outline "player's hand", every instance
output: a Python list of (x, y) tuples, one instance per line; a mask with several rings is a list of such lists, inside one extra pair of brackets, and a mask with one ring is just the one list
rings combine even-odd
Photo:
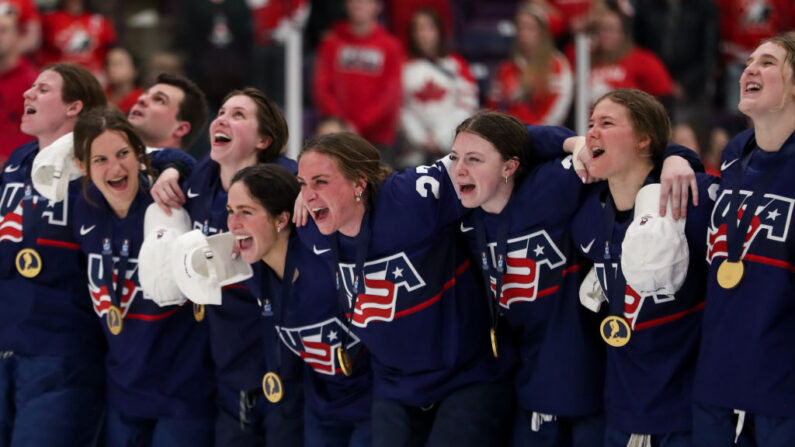
[(571, 147), (573, 167), (578, 176), (584, 184), (594, 183), (601, 180), (601, 179), (594, 177), (589, 173), (588, 168), (592, 160), (592, 149), (587, 146), (585, 137), (578, 136), (567, 138), (564, 143), (564, 150), (568, 151), (568, 147)]
[(302, 194), (300, 191), (294, 203), (294, 208), (293, 213), (292, 220), (296, 227), (302, 227), (308, 223), (309, 215), (309, 210), (305, 205), (302, 198)]
[(177, 169), (173, 168), (166, 168), (160, 175), (157, 180), (151, 188), (150, 193), (153, 199), (166, 214), (171, 215), (170, 207), (177, 208), (181, 208), (186, 199), (179, 185), (179, 173)]
[(687, 160), (679, 156), (670, 156), (665, 159), (661, 175), (661, 184), (660, 207), (659, 212), (660, 216), (665, 216), (667, 202), (670, 194), (672, 205), (673, 219), (678, 219), (681, 217), (686, 217), (688, 201), (688, 189), (692, 194), (693, 206), (698, 206), (698, 187), (694, 171)]

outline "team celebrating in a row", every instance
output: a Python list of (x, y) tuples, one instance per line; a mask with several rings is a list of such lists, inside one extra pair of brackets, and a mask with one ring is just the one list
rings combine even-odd
[(720, 178), (708, 176), (694, 151), (669, 143), (670, 123), (663, 105), (638, 90), (613, 90), (595, 101), (586, 137), (560, 127), (530, 126), (499, 112), (480, 112), (459, 123), (450, 154), (431, 165), (392, 172), (373, 145), (350, 131), (318, 136), (305, 143), (297, 161), (284, 157), (289, 128), (279, 108), (258, 89), (231, 90), (210, 125), (211, 153), (198, 162), (178, 149), (191, 146), (208, 119), (202, 91), (184, 77), (164, 75), (137, 100), (128, 117), (109, 107), (98, 81), (86, 69), (63, 63), (45, 67), (25, 96), (21, 130), (38, 140), (16, 149), (0, 172), (0, 446), (423, 446), (731, 446), (789, 446), (795, 444), (795, 258), (790, 238), (795, 186), (785, 173), (795, 160), (795, 39), (781, 35), (761, 43), (750, 56), (740, 82), (740, 110), (754, 124), (725, 147)]

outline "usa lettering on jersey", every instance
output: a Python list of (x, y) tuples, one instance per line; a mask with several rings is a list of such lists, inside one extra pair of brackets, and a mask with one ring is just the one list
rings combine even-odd
[[(644, 312), (644, 319), (640, 318), (641, 311), (650, 299), (656, 306), (675, 301), (675, 295), (671, 294), (654, 294), (642, 296), (627, 283), (624, 293), (624, 316), (630, 326), (633, 330), (641, 328), (643, 326), (635, 326), (649, 321), (657, 317), (664, 316), (666, 309), (662, 309), (656, 312), (651, 308)], [(602, 288), (607, 294), (608, 290), (607, 272), (604, 263), (594, 263), (596, 274)], [(612, 271), (618, 274), (618, 263), (611, 263)]]
[[(104, 269), (103, 260), (101, 255), (92, 253), (88, 257), (88, 286), (95, 312), (101, 317), (105, 314), (112, 303), (108, 290), (103, 281)], [(120, 306), (123, 316), (125, 316), (134, 300), (143, 292), (138, 285), (137, 274), (137, 259), (129, 257), (121, 299)], [(112, 283), (115, 291), (118, 272), (117, 267), (118, 257), (113, 256), (113, 274)]]
[[(783, 243), (787, 240), (792, 214), (794, 200), (780, 195), (769, 193), (764, 195), (751, 220), (743, 245), (742, 255), (744, 256), (759, 234), (764, 234), (767, 240)], [(707, 262), (711, 263), (716, 257), (728, 257), (727, 241), (727, 222), (731, 207), (732, 190), (724, 190), (718, 198), (711, 214), (708, 232)], [(752, 191), (740, 190), (744, 198), (736, 217), (739, 221), (746, 210), (746, 203)]]
[[(547, 266), (550, 271), (562, 266), (566, 263), (566, 258), (544, 229), (527, 235), (512, 238), (507, 241), (507, 269), (503, 278), (502, 293), (499, 305), (507, 309), (515, 302), (534, 301), (538, 298), (555, 292), (559, 286), (555, 286), (539, 291), (539, 280), (541, 276), (539, 270), (541, 266)], [(494, 266), (496, 242), (488, 244)], [(492, 293), (496, 295), (496, 278), (492, 276), (490, 280)]]
[[(361, 327), (366, 327), (371, 321), (392, 321), (395, 315), (396, 301), (400, 290), (403, 289), (407, 293), (425, 286), (425, 282), (404, 252), (365, 263), (363, 268), (365, 273), (365, 292), (358, 295), (351, 324)], [(354, 278), (354, 264), (341, 264), (340, 269), (344, 286), (348, 296), (348, 305), (352, 305)]]
[[(276, 329), (282, 342), (294, 353), (300, 357), (318, 373), (329, 375), (334, 375), (342, 372), (340, 366), (337, 362), (336, 350), (342, 343), (346, 336), (346, 327), (338, 318), (334, 317), (312, 325), (290, 328), (277, 326)], [(359, 339), (352, 332), (345, 347), (349, 349), (359, 343)]]
[[(0, 241), (22, 242), (22, 219), (23, 211), (22, 200), (24, 196), (25, 185), (22, 183), (7, 183), (3, 189), (2, 196), (0, 196)], [(45, 210), (42, 214), (42, 219), (47, 219), (48, 224), (63, 227), (67, 226), (68, 204), (68, 197), (61, 202), (47, 201)], [(35, 208), (40, 203), (44, 203), (44, 198), (34, 193), (32, 200)]]

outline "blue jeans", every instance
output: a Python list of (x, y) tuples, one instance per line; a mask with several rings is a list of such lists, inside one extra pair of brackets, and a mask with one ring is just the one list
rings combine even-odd
[(100, 358), (89, 359), (55, 356), (22, 356), (3, 351), (0, 356), (0, 447), (85, 447), (95, 444), (100, 429), (104, 403), (104, 366)]
[(481, 383), (469, 385), (453, 392), (441, 401), (424, 408), (407, 406), (394, 401), (376, 399), (373, 404), (372, 415), (373, 445), (380, 447), (429, 446), (483, 447), (490, 446), (501, 447), (507, 445), (513, 414), (513, 390), (511, 384), (505, 380), (493, 383)]
[[(692, 447), (692, 437), (690, 432), (677, 432), (657, 435), (651, 435), (651, 442), (653, 447)], [(632, 434), (607, 427), (605, 431), (605, 447), (626, 447), (631, 435)]]
[(605, 422), (604, 415), (581, 417), (557, 417), (554, 421), (545, 422), (541, 425), (538, 432), (533, 432), (531, 428), (531, 413), (517, 408), (514, 421), (512, 447), (588, 447), (601, 445), (605, 435)]
[(268, 402), (261, 389), (245, 391), (236, 390), (222, 384), (218, 384), (218, 410), (215, 423), (215, 447), (302, 446), (303, 442), (303, 389), (301, 383), (284, 382), (285, 393), (281, 401), (275, 404)]
[(372, 434), (370, 420), (366, 420), (355, 422), (342, 421), (320, 420), (307, 406), (304, 411), (304, 419), (305, 447), (370, 447), (372, 445)]
[[(698, 403), (693, 404), (693, 447), (734, 447), (734, 442), (737, 417), (733, 409)], [(744, 426), (736, 445), (742, 447), (785, 447), (795, 446), (795, 418), (782, 418), (750, 413), (746, 413)]]
[(109, 406), (106, 412), (105, 447), (212, 447), (213, 427), (211, 419), (142, 418), (125, 415)]

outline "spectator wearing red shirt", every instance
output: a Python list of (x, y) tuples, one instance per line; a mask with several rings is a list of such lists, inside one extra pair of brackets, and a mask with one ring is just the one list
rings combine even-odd
[(104, 61), (107, 53), (116, 40), (116, 35), (113, 25), (105, 16), (88, 11), (84, 4), (84, 0), (62, 0), (61, 8), (45, 15), (42, 20), (43, 42), (38, 55), (40, 63), (44, 65), (60, 62), (68, 62), (83, 66), (90, 71), (104, 84)]
[(281, 0), (277, 1), (263, 0), (246, 0), (251, 10), (253, 21), (253, 39), (250, 84), (262, 91), (281, 106), (285, 106), (285, 45), (288, 35), (288, 31), (292, 28), (303, 29), (310, 11), (309, 0)]
[(453, 16), (450, 0), (389, 0), (387, 3), (388, 26), (390, 31), (402, 42), (405, 48), (409, 48), (410, 42), (410, 29), (413, 15), (419, 8), (431, 8), (439, 15), (445, 34), (444, 38), (449, 40), (452, 36), (453, 26)]
[(38, 71), (26, 60), (19, 57), (17, 17), (13, 11), (7, 9), (7, 13), (0, 12), (0, 136), (0, 167), (5, 164), (8, 157), (15, 148), (35, 139), (20, 130), (21, 118), (24, 111), (24, 103), (23, 92), (29, 88), (38, 75)]
[(555, 47), (549, 28), (545, 11), (531, 2), (520, 6), (515, 17), (516, 30), (516, 40), (513, 58), (500, 64), (487, 99), (487, 106), (492, 109), (498, 109), (514, 116), (526, 123), (536, 125), (563, 125), (566, 121), (573, 97), (573, 75), (568, 61)]
[(727, 111), (736, 112), (740, 97), (740, 93), (737, 87), (747, 59), (762, 40), (775, 36), (781, 32), (792, 30), (795, 25), (795, 3), (791, 0), (715, 0), (719, 13), (719, 22), (723, 60), (725, 64), (724, 81), (724, 106)]
[(105, 61), (105, 76), (107, 81), (107, 85), (105, 91), (108, 101), (118, 107), (123, 114), (127, 115), (136, 103), (139, 96), (143, 93), (143, 89), (136, 85), (137, 71), (132, 55), (125, 48), (117, 47), (109, 51)]
[(385, 30), (376, 20), (383, 6), (381, 0), (346, 0), (348, 20), (335, 25), (330, 33), (322, 40), (318, 53), (315, 70), (314, 85), (315, 102), (321, 116), (335, 115), (346, 120), (356, 132), (381, 149), (388, 157), (392, 155), (395, 142), (402, 99), (401, 76), (404, 55), (399, 41)]
[[(669, 73), (660, 59), (652, 52), (635, 46), (630, 33), (631, 26), (629, 17), (622, 12), (617, 3), (609, 1), (594, 12), (591, 24), (593, 34), (592, 39), (590, 85), (591, 103), (608, 92), (620, 88), (639, 89), (654, 96), (664, 104), (670, 112), (673, 102), (673, 83)], [(566, 51), (573, 64), (574, 49), (572, 45)]]
[(39, 48), (41, 41), (41, 19), (37, 7), (33, 0), (0, 0), (0, 14), (6, 14), (13, 11), (17, 18), (17, 24), (19, 37), (17, 42), (19, 54), (25, 55), (33, 53)]

